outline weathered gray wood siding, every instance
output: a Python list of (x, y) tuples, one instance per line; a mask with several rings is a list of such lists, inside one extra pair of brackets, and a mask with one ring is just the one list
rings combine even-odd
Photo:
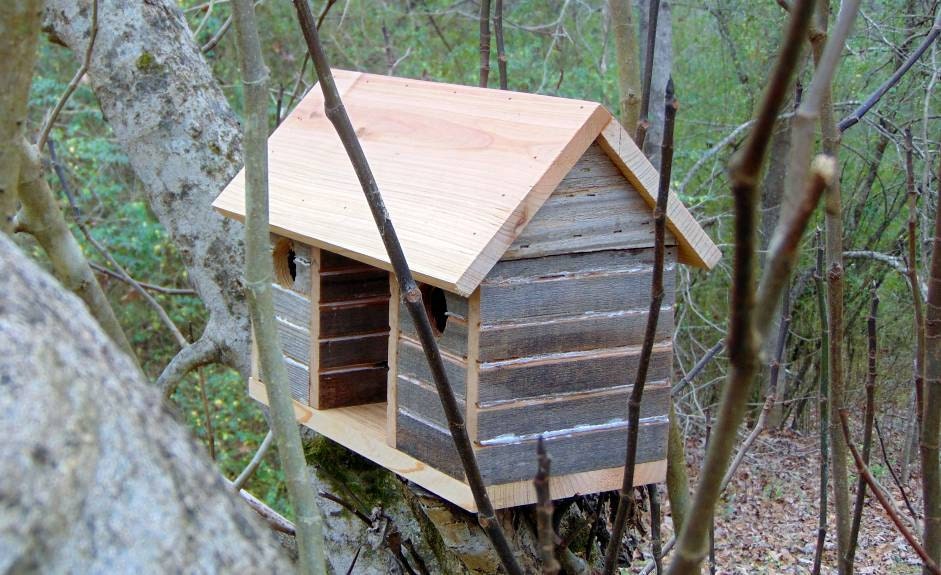
[[(592, 144), (503, 256), (503, 259), (533, 258), (542, 256), (610, 249), (629, 249), (653, 245), (653, 230), (652, 211), (597, 144)], [(667, 241), (669, 245), (675, 244), (675, 238), (668, 233)]]
[[(310, 298), (311, 256), (309, 247), (292, 241), (291, 249), (294, 255), (295, 276), (291, 282), (289, 277), (282, 277), (282, 282), (272, 284), (276, 320), (286, 365), (291, 392), (294, 399), (309, 405), (310, 339), (311, 303)], [(273, 234), (271, 236), (272, 245), (276, 247), (281, 241), (290, 241)], [(275, 266), (288, 265), (284, 262), (275, 262)], [(275, 249), (276, 256), (280, 254)]]
[[(456, 392), (468, 411), (468, 426), (487, 485), (530, 480), (534, 472), (537, 439), (542, 435), (553, 458), (553, 474), (561, 475), (616, 467), (623, 461), (626, 442), (627, 401), (636, 375), (648, 313), (653, 263), (653, 211), (595, 144), (575, 166), (481, 284), (473, 299), (456, 302), (472, 308), (473, 320), (439, 339)], [(463, 476), (432, 381), (404, 308), (400, 314), (397, 432), (397, 447), (457, 478)], [(666, 458), (676, 266), (675, 238), (668, 232), (663, 302), (641, 410), (638, 464)]]
[[(622, 459), (626, 437), (627, 400), (635, 379), (648, 313), (653, 250), (649, 247), (626, 250), (606, 250), (499, 262), (480, 286), (480, 317), (476, 442), (483, 477), (489, 484), (524, 480), (531, 477), (536, 440), (545, 435), (555, 474), (575, 473), (615, 466)], [(672, 368), (672, 337), (676, 252), (671, 246), (666, 252), (665, 291), (642, 407), (638, 463), (664, 459), (666, 419), (669, 409), (669, 378)]]
[[(413, 456), (446, 473), (459, 478), (463, 476), (461, 465), (447, 429), (447, 424), (436, 388), (414, 325), (405, 306), (400, 304), (398, 315), (399, 319), (399, 329), (397, 351), (396, 397), (397, 401), (396, 422), (396, 445), (398, 449)], [(445, 293), (448, 320), (443, 332), (438, 335), (438, 342), (444, 361), (445, 369), (462, 411), (466, 409), (465, 402), (468, 371), (468, 300), (455, 294)]]
[(321, 249), (316, 264), (313, 292), (318, 300), (317, 385), (311, 387), (317, 394), (311, 403), (320, 409), (325, 409), (385, 401), (389, 328), (388, 317), (390, 292), (388, 272)]

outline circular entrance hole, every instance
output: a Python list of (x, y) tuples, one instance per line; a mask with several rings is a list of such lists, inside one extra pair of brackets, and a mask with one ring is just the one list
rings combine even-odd
[(439, 336), (443, 334), (447, 325), (448, 318), (447, 307), (447, 301), (445, 293), (441, 288), (435, 287), (423, 283), (420, 287), (426, 313), (428, 317), (435, 335)]
[(292, 289), (296, 278), (297, 269), (296, 271), (295, 253), (293, 247), (293, 241), (286, 238), (281, 238), (276, 242), (273, 252), (273, 259), (275, 274), (275, 278), (278, 284), (285, 288)]

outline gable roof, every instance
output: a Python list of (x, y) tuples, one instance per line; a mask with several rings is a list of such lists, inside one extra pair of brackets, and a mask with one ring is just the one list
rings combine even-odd
[[(335, 70), (336, 83), (364, 149), (415, 278), (465, 296), (471, 293), (595, 139), (650, 205), (656, 196), (658, 174), (604, 107), (592, 102)], [(392, 269), (362, 190), (335, 130), (324, 114), (321, 90), (313, 89), (269, 137), (270, 224), (274, 232), (386, 269)], [(681, 261), (709, 268), (720, 258), (718, 250), (675, 196), (671, 196), (667, 222), (680, 243)], [(244, 173), (242, 169), (212, 204), (226, 216), (244, 220)]]

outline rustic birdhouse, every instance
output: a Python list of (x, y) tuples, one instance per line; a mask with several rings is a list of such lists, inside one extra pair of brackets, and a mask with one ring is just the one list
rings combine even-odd
[[(534, 502), (535, 442), (542, 435), (552, 459), (552, 496), (558, 498), (619, 488), (626, 441), (627, 398), (636, 372), (646, 322), (653, 258), (653, 212), (659, 175), (608, 111), (598, 103), (341, 71), (333, 74), (387, 205), (413, 274), (421, 282), (425, 303), (491, 499), (498, 508)], [(300, 423), (470, 511), (475, 508), (417, 336), (400, 300), (383, 244), (350, 162), (323, 109), (321, 92), (314, 88), (270, 137), (270, 218), (276, 274), (276, 313)], [(676, 196), (669, 197), (664, 299), (642, 407), (635, 482), (661, 482), (665, 476), (676, 263), (711, 269), (721, 254)], [(244, 219), (244, 177), (240, 172), (213, 204), (226, 216)], [(265, 404), (266, 391), (256, 369), (250, 385), (250, 395)]]

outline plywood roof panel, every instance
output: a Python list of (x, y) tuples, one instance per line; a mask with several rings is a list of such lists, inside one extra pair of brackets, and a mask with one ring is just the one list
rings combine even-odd
[[(612, 119), (603, 106), (592, 102), (335, 70), (334, 76), (412, 270), (419, 280), (468, 296), (583, 153)], [(324, 114), (321, 90), (313, 89), (269, 138), (270, 221), (273, 231), (389, 270), (390, 264), (357, 178), (332, 125)], [(240, 172), (213, 204), (227, 216), (244, 218), (244, 172)]]

